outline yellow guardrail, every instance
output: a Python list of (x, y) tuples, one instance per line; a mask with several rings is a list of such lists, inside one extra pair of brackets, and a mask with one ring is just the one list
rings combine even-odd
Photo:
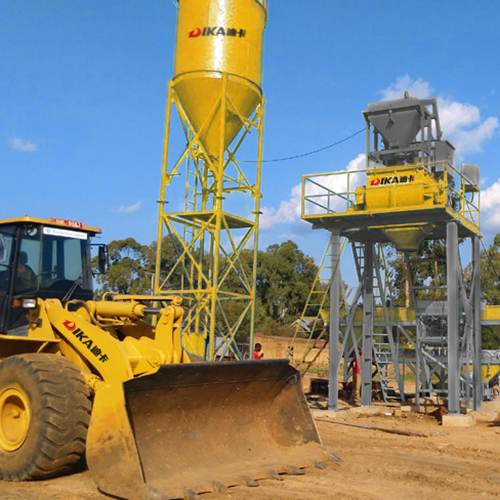
[[(363, 208), (358, 208), (362, 203), (365, 192), (370, 193), (375, 189), (389, 189), (395, 191), (409, 188), (409, 183), (413, 182), (415, 188), (424, 189), (423, 184), (431, 182), (431, 186), (443, 192), (447, 196), (434, 196), (433, 206), (448, 207), (479, 228), (480, 209), (479, 190), (472, 186), (466, 177), (452, 165), (446, 162), (432, 162), (413, 165), (341, 171), (308, 175), (303, 176), (302, 183), (302, 217), (307, 219), (318, 216), (346, 214), (356, 210), (356, 213), (363, 213)], [(393, 196), (386, 207), (404, 210), (408, 207), (409, 202), (405, 200), (401, 205), (394, 205)], [(433, 174), (429, 172), (440, 172)], [(378, 175), (381, 179), (374, 177)]]

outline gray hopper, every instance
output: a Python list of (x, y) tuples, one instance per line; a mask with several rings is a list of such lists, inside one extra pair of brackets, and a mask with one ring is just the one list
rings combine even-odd
[(420, 99), (413, 97), (407, 98), (399, 99), (374, 103), (369, 103), (367, 111), (363, 112), (365, 118), (371, 122), (375, 129), (383, 138), (387, 149), (404, 149), (409, 147), (416, 137), (420, 130), (421, 126), (421, 117), (425, 110)]

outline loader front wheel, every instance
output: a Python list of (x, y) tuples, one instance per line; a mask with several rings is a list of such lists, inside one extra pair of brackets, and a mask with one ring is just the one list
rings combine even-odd
[(89, 391), (79, 370), (71, 361), (61, 356), (49, 354), (24, 354), (9, 357), (0, 363), (0, 479), (14, 481), (51, 478), (70, 471), (80, 460), (85, 450), (85, 442), (90, 418), (91, 404), (89, 398)]

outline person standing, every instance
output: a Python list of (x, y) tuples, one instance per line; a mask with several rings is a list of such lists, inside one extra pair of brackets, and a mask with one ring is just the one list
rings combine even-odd
[(263, 358), (264, 357), (264, 353), (260, 351), (262, 351), (262, 347), (260, 343), (256, 343), (254, 347), (253, 356), (253, 360), (258, 360)]
[(353, 387), (350, 400), (359, 406), (361, 402), (361, 377), (360, 366), (362, 362), (362, 350), (360, 347), (358, 351), (359, 357), (359, 364), (355, 352), (353, 360), (350, 363), (348, 369), (351, 370), (352, 368), (353, 376)]

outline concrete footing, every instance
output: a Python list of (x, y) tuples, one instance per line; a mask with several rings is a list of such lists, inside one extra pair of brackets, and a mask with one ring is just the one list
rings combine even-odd
[(313, 417), (327, 418), (334, 419), (338, 418), (340, 412), (341, 413), (345, 413), (345, 411), (340, 410), (334, 411), (336, 410), (327, 410), (315, 409), (311, 409), (311, 413)]
[(442, 423), (443, 427), (464, 427), (473, 426), (476, 421), (475, 415), (455, 414), (457, 415), (443, 415), (442, 419)]
[[(349, 405), (345, 405), (341, 408), (335, 411), (326, 409), (310, 409), (313, 417), (320, 417), (331, 419), (344, 419), (349, 415), (357, 414), (364, 415), (381, 415), (397, 417), (401, 417), (405, 413), (413, 413), (428, 414), (433, 412), (440, 408), (439, 406), (430, 405), (426, 406), (422, 405), (382, 405), (376, 404), (375, 406), (365, 407), (354, 407)], [(500, 404), (500, 400), (496, 400), (491, 402), (483, 402), (483, 407), (482, 411), (473, 411), (462, 406), (460, 414), (442, 415), (442, 425), (450, 427), (466, 427), (475, 425), (477, 421), (500, 421), (500, 414), (498, 410)]]

